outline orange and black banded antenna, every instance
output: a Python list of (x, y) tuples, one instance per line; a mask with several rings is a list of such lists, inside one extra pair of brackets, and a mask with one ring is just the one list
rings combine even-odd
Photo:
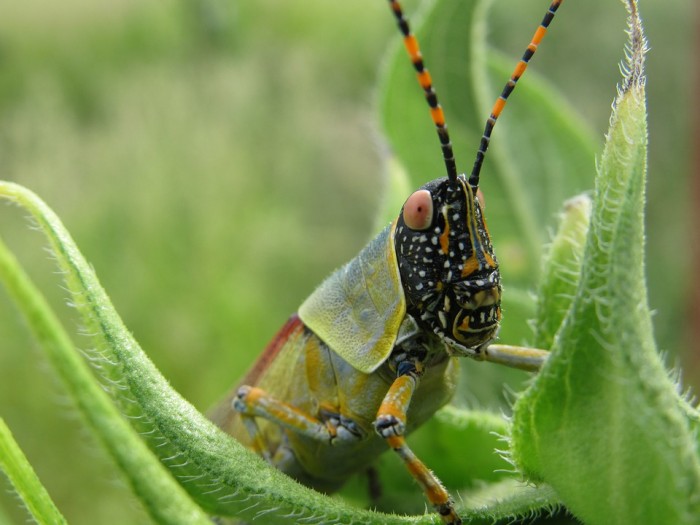
[(403, 37), (405, 47), (416, 71), (419, 83), (423, 89), (429, 106), (432, 119), (436, 127), (441, 146), (448, 177), (452, 183), (456, 183), (457, 170), (452, 146), (445, 121), (444, 113), (434, 90), (431, 77), (423, 62), (422, 56), (417, 39), (411, 31), (398, 0), (389, 0), (391, 8)]
[(518, 81), (525, 71), (531, 58), (535, 53), (546, 33), (547, 29), (554, 17), (556, 12), (563, 0), (554, 0), (549, 7), (540, 25), (535, 32), (528, 46), (521, 59), (516, 66), (510, 78), (504, 87), (502, 92), (494, 104), (490, 116), (487, 121), (469, 180), (470, 185), (475, 189), (478, 188), (480, 173), (485, 155), (489, 145), (492, 132), (497, 120), (506, 104), (508, 98), (514, 89)]

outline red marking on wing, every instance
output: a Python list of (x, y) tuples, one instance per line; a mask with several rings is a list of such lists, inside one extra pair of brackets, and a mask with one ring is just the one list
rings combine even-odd
[(292, 335), (303, 330), (305, 325), (295, 312), (288, 320), (268, 344), (255, 363), (243, 379), (240, 384), (247, 385), (256, 385), (260, 377), (273, 361)]

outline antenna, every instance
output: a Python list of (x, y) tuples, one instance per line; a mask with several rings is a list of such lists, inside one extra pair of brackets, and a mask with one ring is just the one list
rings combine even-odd
[(535, 53), (557, 11), (563, 0), (554, 0), (548, 9), (540, 25), (535, 32), (528, 46), (521, 59), (516, 66), (510, 78), (504, 87), (502, 92), (494, 104), (490, 116), (487, 121), (469, 180), (470, 185), (475, 189), (478, 188), (480, 173), (485, 155), (489, 145), (492, 132), (497, 120), (506, 104), (508, 98), (514, 89), (518, 81), (525, 71), (531, 58)]
[(441, 146), (448, 177), (451, 183), (456, 183), (457, 172), (453, 149), (445, 122), (444, 113), (434, 90), (431, 77), (423, 62), (422, 56), (417, 39), (411, 31), (398, 0), (389, 0), (391, 8), (403, 37), (405, 47), (416, 71), (419, 83), (423, 89), (429, 106), (432, 119), (436, 127)]

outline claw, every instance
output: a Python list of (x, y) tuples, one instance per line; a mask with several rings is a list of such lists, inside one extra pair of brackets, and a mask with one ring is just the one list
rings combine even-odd
[(374, 424), (375, 429), (380, 436), (384, 438), (395, 436), (402, 436), (405, 432), (405, 423), (394, 416), (389, 414), (385, 414), (378, 416)]
[(249, 410), (246, 400), (251, 390), (251, 386), (245, 385), (240, 387), (237, 391), (235, 396), (231, 403), (232, 408), (236, 411), (243, 413), (247, 413)]

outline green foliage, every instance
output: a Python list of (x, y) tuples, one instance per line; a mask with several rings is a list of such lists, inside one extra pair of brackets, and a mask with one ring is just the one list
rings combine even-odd
[[(31, 465), (22, 452), (4, 421), (0, 417), (0, 470), (6, 475), (28, 511), (38, 523), (45, 523), (66, 524), (65, 519), (60, 513), (36, 475)], [(0, 524), (5, 522), (0, 512)]]
[(580, 267), (581, 276), (561, 328), (554, 341), (551, 358), (515, 406), (512, 439), (514, 461), (529, 478), (545, 480), (552, 485), (573, 513), (587, 523), (650, 523), (665, 524), (697, 523), (700, 512), (700, 466), (696, 438), (674, 383), (664, 369), (652, 334), (643, 263), (647, 132), (643, 64), (644, 37), (637, 19), (630, 22), (630, 57), (627, 76), (616, 101), (604, 152), (599, 167), (591, 222)]
[[(417, 452), (463, 500), (460, 510), (472, 523), (508, 522), (537, 515), (542, 521), (569, 522), (561, 503), (587, 523), (627, 522), (690, 523), (698, 518), (698, 459), (693, 429), (699, 414), (677, 395), (659, 360), (652, 334), (644, 280), (642, 215), (646, 165), (646, 119), (641, 71), (637, 68), (619, 98), (598, 175), (590, 227), (585, 197), (566, 208), (540, 276), (540, 259), (549, 221), (565, 200), (592, 185), (594, 142), (585, 124), (549, 85), (529, 71), (498, 126), (483, 176), (489, 224), (504, 269), (506, 317), (502, 340), (517, 343), (529, 336), (525, 320), (534, 316), (535, 340), (554, 349), (548, 365), (516, 403), (512, 428), (495, 412), (447, 408), (409, 440)], [(170, 523), (200, 513), (199, 506), (211, 513), (275, 523), (313, 517), (322, 522), (437, 523), (437, 516), (405, 517), (369, 512), (298, 486), (220, 432), (174, 390), (128, 332), (91, 268), (53, 212), (29, 191), (11, 183), (1, 183), (0, 194), (27, 209), (48, 238), (91, 343), (87, 351), (114, 402), (153, 452), (147, 452), (109, 404), (101, 404), (96, 383), (84, 377), (75, 347), (11, 257), (3, 255), (2, 278), (11, 292), (21, 280), (24, 291), (14, 298), (48, 351), (62, 348), (53, 363), (70, 386), (73, 374), (85, 388), (67, 388), (156, 523)], [(267, 259), (265, 228), (300, 221), (297, 198), (311, 189), (295, 179), (275, 188), (288, 202), (279, 214), (252, 215), (252, 209), (278, 204), (268, 179), (275, 167), (236, 186), (223, 175), (215, 187), (192, 181), (198, 162), (176, 146), (162, 163), (173, 175), (158, 192), (175, 195), (173, 210), (139, 188), (139, 161), (150, 158), (155, 143), (149, 133), (136, 133), (146, 147), (136, 151), (135, 174), (123, 174), (127, 148), (115, 168), (93, 159), (106, 177), (125, 177), (144, 216), (126, 222), (99, 220), (105, 237), (175, 222), (177, 235), (157, 254), (146, 240), (139, 248), (169, 270), (176, 258), (198, 270), (185, 276), (172, 274), (155, 289), (147, 314), (134, 320), (139, 334), (163, 309), (172, 312), (156, 336), (147, 336), (147, 346), (174, 346), (184, 337), (191, 351), (221, 344), (220, 337), (179, 332), (179, 313), (167, 309), (167, 291), (185, 277), (192, 289), (212, 293), (198, 298), (217, 323), (255, 326), (236, 340), (235, 348), (253, 347), (253, 355), (238, 351), (228, 366), (208, 365), (233, 380), (262, 345), (255, 342), (294, 308), (295, 296), (278, 301), (280, 284), (246, 288), (252, 266), (267, 277), (299, 264)], [(427, 5), (420, 36), (445, 109), (460, 163), (470, 162), (492, 97), (513, 65), (485, 43), (487, 3), (439, 1)], [(437, 143), (406, 58), (399, 49), (386, 62), (382, 93), (382, 121), (395, 155), (389, 160), (392, 188), (382, 218), (392, 216), (409, 189), (443, 173)], [(224, 104), (233, 80), (244, 91), (277, 88), (254, 85), (245, 68), (227, 76), (214, 67), (240, 52), (239, 43), (251, 34), (220, 31), (220, 21), (233, 21), (226, 10), (212, 19), (191, 17), (192, 4), (182, 4), (175, 16), (156, 7), (145, 19), (160, 22), (154, 38), (140, 11), (129, 31), (131, 45), (175, 62), (215, 50), (198, 74), (216, 72), (192, 90)], [(306, 143), (287, 122), (296, 117), (293, 92), (275, 111), (279, 129), (263, 126), (266, 107), (250, 105), (238, 117), (252, 142), (233, 145), (240, 157), (236, 170), (249, 171), (252, 145), (304, 147)], [(213, 230), (245, 230), (235, 256), (250, 262), (242, 277), (201, 287), (203, 274), (219, 271), (197, 236)], [(190, 106), (196, 98), (184, 90), (174, 94), (184, 124), (203, 116), (216, 124), (215, 132), (191, 135), (189, 147), (205, 146), (214, 155), (202, 161), (214, 169), (230, 144), (220, 139), (230, 131), (222, 107)], [(379, 509), (422, 514), (424, 503), (394, 457), (381, 460), (383, 479), (393, 480)], [(192, 194), (202, 195), (210, 207), (230, 207), (224, 188), (234, 189), (233, 225), (193, 223)], [(145, 284), (125, 238), (100, 257), (119, 260), (131, 286)], [(345, 236), (331, 230), (314, 243), (294, 235), (278, 241), (327, 257)], [(87, 105), (74, 108), (78, 120), (93, 130), (109, 111), (104, 101), (87, 96)], [(509, 435), (510, 459), (531, 479), (543, 482), (538, 488), (520, 484), (494, 450), (505, 446), (496, 434)], [(318, 24), (313, 17), (290, 17), (260, 33), (268, 38), (282, 30), (303, 32)], [(134, 59), (128, 48), (119, 53), (105, 43), (110, 59), (101, 63), (95, 82), (112, 82), (116, 76), (103, 65)], [(313, 218), (333, 213), (346, 198), (345, 192), (330, 198), (319, 190)], [(160, 90), (169, 86), (173, 71), (153, 63), (148, 86)], [(329, 167), (323, 159), (290, 157), (290, 165), (309, 163), (306, 169), (325, 174)], [(294, 57), (286, 56), (273, 75), (288, 75), (304, 89), (303, 70), (283, 69)], [(186, 352), (178, 351), (166, 366), (188, 370)], [(83, 104), (87, 93), (64, 89), (70, 104)], [(216, 13), (217, 2), (201, 1), (197, 13)], [(98, 66), (88, 60), (66, 67), (63, 73)], [(59, 178), (39, 161), (37, 166), (54, 185)], [(101, 218), (101, 202), (80, 202)], [(490, 388), (500, 390), (504, 377), (495, 371)], [(537, 302), (527, 293), (539, 278)], [(466, 366), (469, 389), (480, 389)], [(78, 135), (95, 150), (89, 131)], [(127, 120), (137, 117), (143, 107), (122, 116)], [(176, 136), (171, 130), (161, 129), (166, 141)], [(297, 274), (318, 274), (301, 265)], [(633, 56), (640, 60), (640, 47), (632, 45)], [(244, 227), (255, 216), (256, 231)], [(344, 40), (330, 31), (328, 41)], [(355, 43), (348, 26), (345, 41)], [(114, 289), (126, 299), (130, 290)], [(491, 374), (480, 364), (479, 376)], [(246, 318), (265, 318), (265, 325)]]
[[(103, 392), (86, 364), (75, 350), (70, 340), (43, 297), (34, 287), (8, 250), (0, 242), (0, 274), (4, 284), (26, 318), (30, 327), (46, 352), (51, 363), (88, 422), (110, 452), (155, 521), (159, 523), (204, 524), (209, 522), (206, 514), (184, 496), (184, 491), (165, 470), (156, 457), (151, 454), (140, 437), (121, 416), (107, 395)], [(22, 465), (21, 450), (11, 444), (3, 449), (2, 465), (34, 518), (40, 523), (60, 523), (64, 518), (45, 501), (48, 497), (37, 479), (32, 479), (27, 465)], [(0, 183), (0, 194), (21, 204), (33, 213), (52, 243), (58, 259), (69, 278), (83, 277), (70, 273), (70, 265), (78, 266), (82, 263), (71, 258), (75, 249), (51, 212), (29, 192), (12, 184)], [(76, 301), (84, 293), (86, 305), (96, 305), (89, 297), (95, 290), (95, 284), (82, 281), (73, 283)], [(105, 337), (114, 336), (105, 332), (104, 326), (93, 326)], [(116, 396), (117, 402), (128, 403), (127, 396)], [(105, 308), (109, 305), (103, 301), (100, 306)], [(121, 338), (128, 334), (121, 333), (117, 336)], [(126, 414), (133, 415), (127, 410), (122, 410)], [(31, 485), (39, 485), (39, 491)]]
[(533, 346), (537, 348), (551, 348), (555, 337), (570, 307), (572, 299), (579, 285), (584, 244), (589, 229), (591, 209), (591, 199), (586, 193), (571, 199), (565, 203), (557, 232), (550, 245), (546, 256), (539, 288), (536, 312), (533, 322), (534, 337)]

